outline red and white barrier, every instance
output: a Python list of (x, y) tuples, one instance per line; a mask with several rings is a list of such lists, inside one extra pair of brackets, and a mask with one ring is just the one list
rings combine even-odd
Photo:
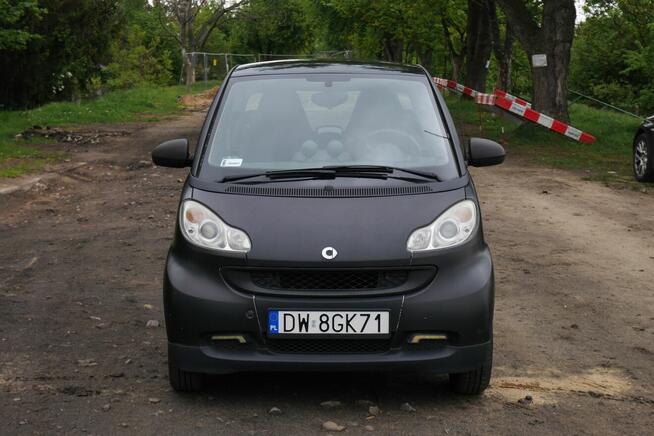
[(574, 140), (589, 144), (595, 143), (596, 139), (593, 135), (582, 131), (571, 126), (532, 109), (514, 100), (510, 100), (503, 97), (496, 96), (496, 100), (495, 105), (503, 109), (526, 119), (532, 122), (540, 125)]
[(495, 105), (495, 96), (491, 94), (485, 94), (451, 80), (443, 79), (435, 77), (433, 79), (435, 84), (441, 89), (446, 88), (450, 89), (463, 95), (465, 95), (475, 99), (478, 104), (489, 105)]
[(474, 98), (479, 92), (471, 88), (465, 86), (454, 81), (446, 79), (437, 78), (433, 78), (434, 82), (438, 85), (443, 88), (447, 88), (464, 95)]
[(477, 93), (475, 100), (477, 104), (494, 106), (496, 103), (496, 96), (491, 94), (489, 94)]
[(494, 91), (494, 95), (505, 98), (511, 101), (515, 101), (516, 103), (520, 104), (529, 108), (532, 108), (531, 103), (518, 97), (514, 96), (510, 94), (505, 91), (496, 88)]
[(486, 105), (493, 105), (520, 117), (574, 140), (589, 144), (595, 143), (596, 139), (593, 135), (575, 128), (572, 126), (531, 109), (531, 103), (507, 93), (503, 90), (495, 89), (494, 95), (484, 94), (450, 80), (435, 77), (433, 80), (440, 88), (447, 88), (464, 95), (474, 98), (476, 103)]

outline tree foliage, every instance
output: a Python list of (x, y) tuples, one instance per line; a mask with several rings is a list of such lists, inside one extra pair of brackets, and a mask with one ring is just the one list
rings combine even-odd
[(248, 0), (154, 0), (154, 4), (158, 11), (164, 11), (165, 15), (161, 18), (166, 29), (171, 21), (176, 24), (176, 38), (181, 54), (185, 69), (186, 84), (191, 86), (195, 81), (195, 58), (192, 54), (198, 51), (203, 51), (211, 36), (222, 21), (239, 8), (248, 3)]
[(31, 33), (24, 22), (30, 18), (37, 19), (46, 11), (39, 7), (36, 0), (0, 0), (0, 50), (19, 50), (24, 49), (29, 41), (38, 38), (39, 34)]
[(107, 76), (107, 85), (113, 89), (128, 88), (143, 84), (162, 85), (169, 84), (172, 78), (171, 68), (172, 64), (170, 52), (161, 48), (161, 41), (156, 37), (146, 42), (146, 33), (137, 26), (130, 26), (122, 38), (113, 42), (111, 49), (112, 62), (107, 66), (104, 72)]
[(307, 45), (312, 39), (311, 28), (308, 24), (302, 2), (298, 0), (252, 0), (241, 9), (231, 28), (230, 42), (232, 47), (238, 52), (243, 51), (261, 54), (292, 54), (304, 52), (311, 48)]
[(36, 36), (28, 39), (23, 47), (17, 47), (0, 49), (0, 105), (7, 107), (21, 107), (37, 104), (56, 98), (78, 98), (89, 88), (92, 77), (101, 73), (102, 66), (110, 61), (109, 47), (122, 22), (120, 11), (114, 0), (39, 0), (37, 9), (32, 8), (25, 10), (26, 14), (20, 21), (20, 31)]
[(619, 1), (592, 1), (587, 4), (588, 19), (578, 27), (573, 53), (571, 86), (577, 90), (613, 104), (638, 112), (654, 113), (654, 26), (654, 0), (621, 0)]

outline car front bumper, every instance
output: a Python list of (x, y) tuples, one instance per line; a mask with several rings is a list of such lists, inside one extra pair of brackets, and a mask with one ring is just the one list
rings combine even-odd
[[(164, 279), (164, 303), (168, 340), (169, 363), (186, 371), (214, 374), (253, 371), (348, 371), (373, 370), (426, 371), (444, 373), (465, 372), (479, 367), (491, 350), (494, 291), (493, 269), (489, 250), (484, 248), (439, 269), (435, 278), (424, 288), (404, 294), (364, 297), (315, 298), (248, 294), (234, 289), (223, 280), (218, 268), (199, 263), (191, 257), (171, 250), (168, 257)], [(279, 341), (292, 341), (296, 339), (270, 339), (266, 335), (267, 309), (324, 310), (389, 310), (391, 334), (381, 349), (359, 352), (328, 352), (299, 348), (291, 352), (278, 350)], [(415, 334), (435, 334), (447, 334), (447, 340), (410, 344), (409, 339)], [(242, 336), (247, 340), (244, 344), (234, 341), (215, 341), (216, 336)], [(323, 338), (314, 341), (367, 341), (365, 338), (345, 339)]]
[(368, 371), (426, 371), (442, 373), (453, 373), (469, 371), (478, 368), (490, 351), (493, 343), (489, 342), (467, 346), (454, 346), (444, 345), (440, 350), (428, 351), (414, 351), (392, 350), (385, 353), (373, 354), (276, 354), (265, 350), (243, 351), (223, 351), (211, 346), (188, 346), (168, 342), (168, 358), (170, 363), (187, 371), (209, 374), (221, 374), (238, 372), (299, 371), (326, 371), (333, 372)]

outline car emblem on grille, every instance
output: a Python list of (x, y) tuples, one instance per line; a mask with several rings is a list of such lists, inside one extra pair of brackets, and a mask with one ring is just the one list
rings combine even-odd
[(322, 255), (325, 259), (329, 260), (334, 259), (337, 255), (338, 254), (336, 249), (332, 247), (325, 247), (322, 251)]

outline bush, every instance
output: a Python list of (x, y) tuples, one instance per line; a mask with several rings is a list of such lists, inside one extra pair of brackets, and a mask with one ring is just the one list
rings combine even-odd
[(111, 49), (113, 61), (107, 66), (104, 72), (107, 78), (107, 86), (112, 89), (123, 89), (145, 84), (160, 85), (170, 84), (172, 77), (172, 64), (170, 51), (160, 49), (160, 40), (154, 37), (146, 47), (144, 42), (145, 33), (136, 26), (130, 26), (124, 38), (113, 43)]

